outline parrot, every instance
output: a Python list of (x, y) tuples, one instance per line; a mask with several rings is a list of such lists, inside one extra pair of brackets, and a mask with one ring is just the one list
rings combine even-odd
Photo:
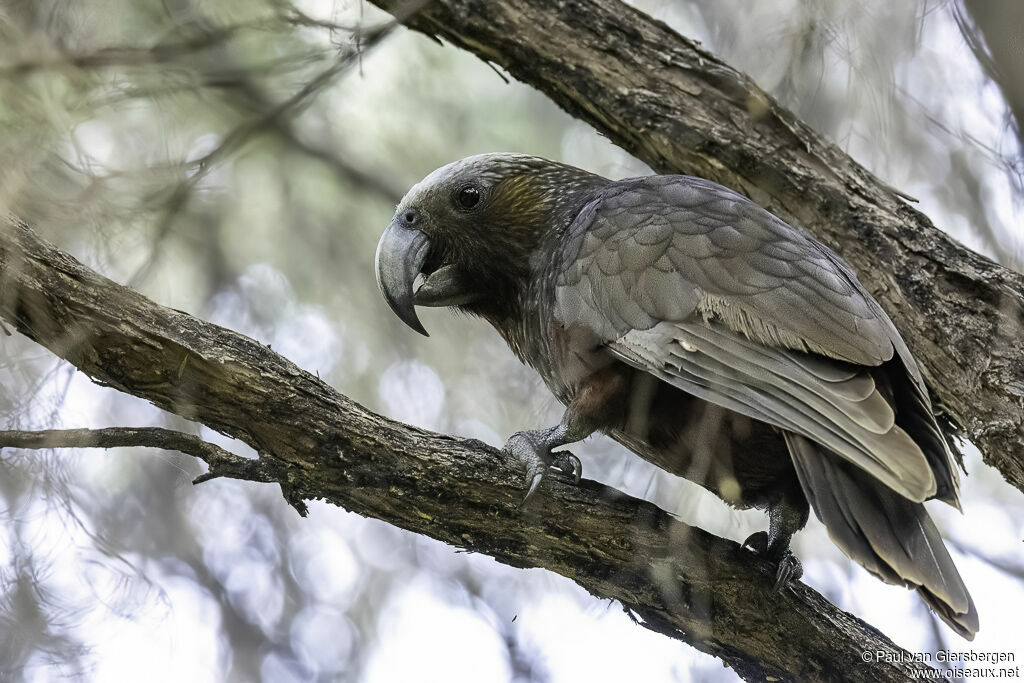
[(654, 465), (698, 484), (735, 508), (764, 510), (769, 526), (743, 543), (774, 565), (776, 591), (802, 576), (802, 569), (789, 544), (813, 511), (841, 551), (883, 581), (912, 588), (954, 632), (971, 641), (978, 629), (977, 609), (923, 502), (934, 498), (960, 509), (958, 461), (936, 420), (922, 372), (896, 327), (844, 260), (802, 228), (792, 226), (744, 196), (710, 180), (684, 175), (650, 175), (614, 181), (566, 164), (524, 154), (490, 153), (467, 157), (434, 170), (406, 193), (378, 242), (375, 263), (378, 289), (396, 316), (415, 331), (427, 336), (415, 307), (450, 307), (489, 322), (521, 361), (534, 369), (565, 410), (558, 425), (513, 433), (503, 449), (526, 467), (527, 499), (548, 472), (560, 471), (579, 480), (581, 462), (562, 447), (602, 432)]

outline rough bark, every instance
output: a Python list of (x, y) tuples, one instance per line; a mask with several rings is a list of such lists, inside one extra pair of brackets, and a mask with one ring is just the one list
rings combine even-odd
[[(317, 498), (519, 567), (543, 567), (571, 578), (596, 596), (617, 600), (647, 626), (721, 658), (749, 680), (797, 680), (906, 681), (912, 664), (884, 661), (908, 656), (878, 631), (839, 609), (802, 583), (773, 593), (773, 568), (732, 542), (682, 524), (654, 506), (589, 481), (574, 488), (550, 479), (522, 510), (522, 469), (485, 444), (415, 429), (373, 414), (263, 345), (231, 331), (159, 305), (99, 275), (37, 237), (23, 222), (0, 220), (0, 318), (98, 381), (246, 442), (260, 453), (260, 460), (247, 460), (203, 447), (195, 438), (160, 429), (70, 430), (31, 435), (17, 432), (0, 433), (0, 446), (43, 447), (139, 444), (184, 449), (208, 461), (212, 475), (280, 483), (286, 499), (304, 514), (303, 499)], [(885, 652), (881, 661), (863, 662), (864, 653)]]
[[(660, 172), (681, 172), (706, 177), (738, 190), (789, 221), (806, 227), (845, 258), (900, 328), (923, 369), (938, 406), (1012, 485), (1024, 491), (1024, 276), (1001, 267), (955, 242), (845, 153), (800, 122), (748, 78), (670, 28), (618, 0), (502, 0), (435, 0), (403, 22), (412, 28), (462, 47), (547, 94), (557, 104)], [(374, 0), (375, 4), (395, 14), (408, 0)]]

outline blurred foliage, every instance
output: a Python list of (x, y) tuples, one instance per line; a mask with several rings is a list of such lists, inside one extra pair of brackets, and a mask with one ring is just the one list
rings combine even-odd
[[(271, 346), (370, 408), (427, 428), (477, 437), (496, 445), (515, 429), (550, 423), (558, 412), (542, 386), (483, 324), (439, 311), (422, 312), (431, 340), (415, 336), (390, 314), (378, 295), (371, 266), (375, 242), (403, 191), (436, 166), (475, 152), (513, 150), (556, 158), (619, 178), (648, 170), (524, 85), (511, 83), (471, 56), (393, 26), (389, 17), (360, 2), (257, 0), (10, 0), (0, 5), (0, 207), (20, 215), (76, 257), (160, 302), (238, 330)], [(4, 452), (0, 472), (0, 679), (297, 680), (733, 680), (718, 662), (635, 626), (613, 605), (595, 601), (567, 581), (542, 572), (514, 570), (321, 504), (300, 521), (273, 487), (218, 480), (192, 488), (199, 465), (178, 454), (121, 449), (108, 452)], [(951, 3), (820, 0), (698, 0), (687, 2), (648, 0), (635, 3), (731, 61), (893, 186), (919, 197), (925, 212), (964, 243), (1020, 268), (1021, 151), (1001, 92), (976, 62), (973, 27)], [(8, 426), (24, 428), (163, 424), (200, 433), (244, 454), (246, 447), (89, 381), (22, 337), (0, 338), (0, 409)], [(967, 517), (942, 516), (982, 612), (985, 649), (1006, 649), (1011, 614), (1023, 605), (1019, 557), (1006, 550), (1024, 536), (1024, 503), (974, 456), (965, 489)], [(814, 521), (795, 543), (813, 585), (913, 649), (931, 649), (939, 637), (910, 593), (881, 585), (840, 555)], [(693, 486), (658, 472), (602, 438), (583, 446), (586, 475), (655, 502), (712, 531), (738, 539), (765, 523), (761, 514), (733, 512)]]

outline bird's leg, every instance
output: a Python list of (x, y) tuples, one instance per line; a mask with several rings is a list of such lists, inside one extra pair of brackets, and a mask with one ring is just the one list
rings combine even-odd
[(743, 543), (743, 547), (749, 547), (777, 565), (774, 588), (776, 592), (791, 582), (797, 580), (802, 576), (802, 565), (790, 549), (790, 543), (793, 535), (804, 526), (808, 518), (808, 510), (806, 505), (800, 506), (784, 499), (768, 507), (769, 527), (767, 532), (757, 532), (748, 537)]
[(581, 461), (574, 455), (566, 451), (553, 452), (553, 449), (585, 439), (598, 429), (611, 423), (621, 408), (623, 390), (626, 385), (626, 377), (612, 366), (592, 374), (578, 387), (559, 424), (546, 429), (523, 431), (513, 434), (503, 449), (518, 458), (526, 467), (526, 481), (529, 487), (523, 503), (527, 501), (537, 488), (549, 468), (555, 468), (579, 482), (582, 471)]

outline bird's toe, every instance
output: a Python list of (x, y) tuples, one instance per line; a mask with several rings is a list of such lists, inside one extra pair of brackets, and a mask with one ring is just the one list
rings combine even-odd
[(567, 476), (572, 477), (574, 484), (579, 484), (582, 474), (582, 464), (579, 458), (570, 452), (566, 451), (559, 451), (552, 454), (552, 459), (551, 466)]
[(767, 532), (763, 531), (759, 531), (752, 534), (743, 542), (741, 547), (750, 549), (759, 554), (764, 554), (767, 550), (769, 538)]
[(788, 584), (799, 579), (803, 574), (802, 565), (796, 556), (789, 550), (788, 546), (777, 545), (773, 548), (768, 533), (763, 530), (750, 535), (743, 543), (742, 547), (750, 549), (774, 563), (776, 566), (774, 588), (776, 592), (781, 591)]
[(789, 584), (800, 579), (803, 573), (801, 561), (791, 552), (787, 550), (784, 555), (780, 558), (777, 565), (775, 582), (774, 587), (775, 592), (779, 592)]
[(539, 446), (534, 433), (529, 431), (521, 431), (512, 435), (505, 444), (503, 451), (513, 456), (525, 470), (525, 479), (524, 484), (528, 490), (519, 506), (524, 505), (537, 489), (546, 471), (552, 463), (552, 456), (547, 450)]

